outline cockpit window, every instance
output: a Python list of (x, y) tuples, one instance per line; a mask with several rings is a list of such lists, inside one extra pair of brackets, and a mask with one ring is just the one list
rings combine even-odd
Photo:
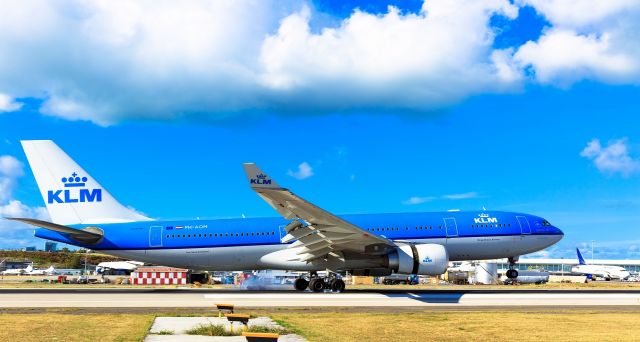
[(543, 226), (551, 226), (550, 222), (546, 221), (548, 220), (543, 220), (542, 223)]

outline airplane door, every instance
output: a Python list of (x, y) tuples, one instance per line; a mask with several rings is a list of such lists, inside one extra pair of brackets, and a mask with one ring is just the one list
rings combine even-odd
[(456, 237), (458, 236), (458, 232), (457, 225), (455, 218), (444, 218), (444, 220), (446, 232), (447, 237)]
[(531, 234), (531, 228), (527, 218), (524, 216), (516, 216), (517, 219), (520, 225), (522, 234)]
[(162, 231), (163, 227), (161, 226), (151, 226), (149, 229), (149, 246), (152, 247), (161, 247), (162, 245)]

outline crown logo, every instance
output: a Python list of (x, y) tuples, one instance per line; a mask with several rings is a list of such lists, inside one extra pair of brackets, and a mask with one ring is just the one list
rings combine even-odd
[(490, 217), (489, 216), (489, 214), (486, 214), (482, 213), (484, 214), (479, 214), (479, 217), (486, 218)]
[(70, 177), (64, 177), (60, 180), (64, 183), (64, 187), (81, 187), (85, 186), (85, 182), (87, 182), (88, 178), (86, 177), (79, 177), (77, 173), (73, 172)]
[(266, 179), (267, 177), (267, 175), (260, 173), (261, 174), (257, 174), (256, 177), (258, 179)]

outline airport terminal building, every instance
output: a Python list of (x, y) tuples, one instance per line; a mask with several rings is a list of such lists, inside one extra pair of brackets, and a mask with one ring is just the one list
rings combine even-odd
[[(578, 259), (562, 259), (524, 258), (519, 260), (516, 266), (516, 269), (521, 270), (544, 270), (554, 274), (570, 274), (572, 267), (579, 264)], [(602, 265), (621, 266), (633, 274), (640, 273), (640, 260), (631, 260), (625, 259), (621, 260), (605, 259), (595, 259), (593, 260), (587, 259), (587, 264)], [(490, 260), (489, 262), (496, 262), (499, 270), (508, 269), (509, 264), (507, 259)]]

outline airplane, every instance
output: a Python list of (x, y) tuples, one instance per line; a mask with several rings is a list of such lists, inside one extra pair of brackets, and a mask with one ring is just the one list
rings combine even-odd
[(2, 275), (46, 275), (54, 271), (53, 266), (51, 266), (47, 269), (38, 269), (34, 268), (32, 264), (30, 265), (29, 265), (25, 268), (10, 269), (3, 271), (2, 270)]
[(619, 266), (601, 265), (597, 265), (587, 264), (581, 254), (578, 248), (576, 248), (579, 264), (571, 268), (572, 273), (582, 274), (587, 276), (587, 278), (598, 277), (602, 278), (608, 281), (612, 279), (617, 279), (624, 280), (630, 277), (630, 272), (623, 268)]
[(24, 275), (26, 271), (26, 269), (30, 269), (28, 268), (32, 266), (28, 266), (28, 267), (24, 269), (20, 268), (12, 269), (8, 269), (1, 272), (2, 275)]
[(24, 274), (29, 275), (36, 276), (53, 275), (55, 274), (55, 270), (53, 266), (48, 267), (50, 268), (44, 269), (37, 269), (32, 267), (32, 265), (29, 265), (25, 270)]
[[(565, 234), (542, 217), (520, 213), (496, 211), (473, 211), (335, 215), (311, 203), (282, 187), (252, 163), (243, 164), (250, 187), (279, 213), (282, 217), (203, 220), (154, 220), (120, 204), (112, 195), (51, 140), (21, 141), (52, 222), (28, 218), (7, 218), (36, 226), (34, 236), (94, 250), (120, 257), (155, 264), (209, 271), (257, 270), (268, 269), (306, 272), (293, 283), (296, 290), (343, 292), (346, 287), (341, 274), (383, 276), (395, 273), (426, 275), (439, 275), (445, 272), (450, 261), (508, 258), (511, 266), (508, 272), (510, 277), (518, 277), (514, 268), (519, 256), (541, 250), (561, 240)], [(327, 271), (327, 276), (318, 275), (318, 271)]]

